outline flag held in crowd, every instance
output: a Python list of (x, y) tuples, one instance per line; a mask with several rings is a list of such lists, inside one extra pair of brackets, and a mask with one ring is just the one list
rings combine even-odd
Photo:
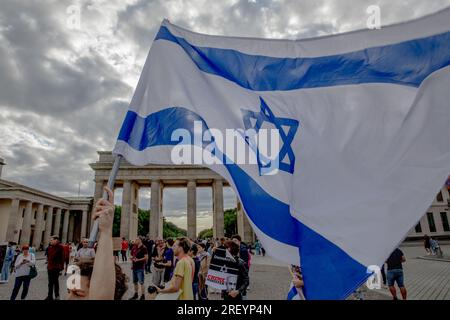
[[(445, 10), (415, 21), (373, 30), (366, 30), (326, 37), (295, 41), (211, 36), (187, 31), (165, 20), (157, 33), (113, 151), (135, 165), (173, 163), (173, 148), (180, 144), (193, 145), (194, 155), (203, 150), (219, 160), (204, 164), (228, 180), (240, 199), (251, 224), (267, 252), (274, 257), (295, 265), (301, 264), (305, 286), (304, 293), (307, 299), (344, 299), (369, 277), (367, 267), (381, 265), (423, 215), (450, 173), (450, 10)], [(257, 134), (264, 128), (273, 128), (279, 131), (279, 153), (273, 158), (259, 151), (259, 146), (243, 134), (241, 138), (256, 154), (256, 163), (241, 163), (234, 161), (233, 151), (225, 148), (218, 137), (229, 129), (243, 132), (250, 129)]]

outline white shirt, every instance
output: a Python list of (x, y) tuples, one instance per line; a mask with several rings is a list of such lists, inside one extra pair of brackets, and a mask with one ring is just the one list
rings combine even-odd
[(95, 250), (92, 248), (80, 248), (77, 253), (76, 257), (79, 258), (95, 258)]
[[(15, 265), (15, 273), (16, 277), (24, 276), (28, 276), (30, 273), (30, 267), (36, 263), (35, 256), (34, 254), (30, 253), (25, 257), (22, 252), (22, 254), (19, 254), (16, 260)], [(28, 262), (23, 264), (21, 263), (25, 260), (28, 260)]]

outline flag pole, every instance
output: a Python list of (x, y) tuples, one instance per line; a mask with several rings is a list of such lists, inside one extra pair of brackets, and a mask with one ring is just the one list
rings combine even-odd
[[(122, 155), (116, 155), (114, 161), (108, 180), (107, 185), (109, 189), (113, 190), (116, 178), (119, 169), (121, 158), (122, 160)], [(99, 223), (97, 219), (93, 221), (93, 223), (90, 234), (89, 241), (89, 247), (93, 247), (96, 241), (98, 233), (99, 227)], [(102, 198), (108, 200), (108, 194), (104, 189), (103, 192)], [(95, 202), (93, 205), (96, 206)], [(94, 207), (93, 210), (95, 209)]]

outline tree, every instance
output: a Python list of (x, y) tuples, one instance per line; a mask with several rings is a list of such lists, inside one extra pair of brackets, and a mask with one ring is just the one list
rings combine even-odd
[(235, 208), (233, 209), (229, 209), (224, 211), (224, 225), (225, 237), (230, 237), (235, 234), (237, 233), (237, 209)]
[(138, 209), (138, 235), (141, 236), (145, 236), (149, 234), (150, 211), (151, 210), (148, 210)]
[[(187, 235), (187, 230), (180, 228), (173, 223), (166, 221), (166, 218), (163, 218), (163, 238), (174, 238)], [(146, 236), (149, 232), (149, 227), (151, 212), (148, 210), (138, 209), (138, 236)], [(120, 237), (121, 212), (121, 206), (116, 204), (113, 224), (113, 237)]]
[(120, 224), (121, 218), (121, 206), (117, 206), (116, 204), (115, 209), (113, 224), (113, 237), (119, 237), (120, 235)]
[(173, 223), (165, 220), (167, 219), (164, 216), (163, 221), (163, 236), (165, 239), (170, 238), (176, 238), (181, 236), (185, 236), (187, 235), (187, 231), (184, 229), (178, 227)]
[(204, 239), (213, 238), (213, 230), (211, 227), (210, 229), (206, 229), (199, 232), (198, 237), (200, 239)]

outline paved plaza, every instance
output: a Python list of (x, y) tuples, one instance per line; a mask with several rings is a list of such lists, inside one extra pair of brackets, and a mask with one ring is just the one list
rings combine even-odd
[[(407, 260), (404, 265), (405, 275), (405, 282), (408, 292), (408, 298), (412, 300), (450, 300), (450, 262), (419, 259), (418, 257), (424, 256), (424, 248), (417, 246), (404, 246), (400, 248), (405, 253)], [(248, 293), (248, 299), (260, 300), (267, 299), (284, 300), (290, 285), (290, 276), (287, 265), (279, 262), (269, 257), (254, 256), (250, 272), (250, 289)], [(47, 282), (46, 265), (42, 253), (38, 253), (38, 265), (39, 276), (31, 282), (28, 299), (40, 300), (45, 298), (47, 291)], [(387, 287), (380, 290), (362, 290), (365, 300), (391, 300)], [(14, 277), (13, 275), (8, 284), (0, 284), (0, 300), (9, 299), (13, 287)], [(65, 299), (66, 277), (60, 277), (61, 297)], [(126, 273), (130, 276), (130, 262), (120, 264)], [(125, 300), (133, 294), (132, 284), (129, 284), (129, 289), (124, 298)], [(442, 245), (443, 253), (450, 253), (450, 245)], [(211, 293), (210, 298), (215, 300), (220, 298), (219, 294)], [(146, 279), (146, 286), (151, 283), (151, 274), (147, 274)], [(348, 299), (355, 299), (354, 295)]]

